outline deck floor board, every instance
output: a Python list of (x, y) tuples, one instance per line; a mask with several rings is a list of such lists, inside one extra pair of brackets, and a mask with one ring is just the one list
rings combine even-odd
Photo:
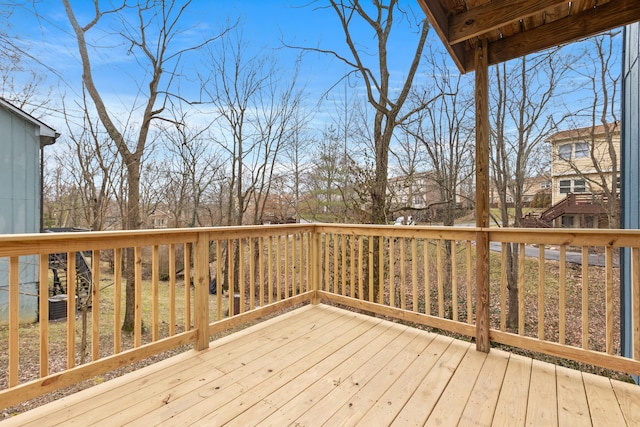
[(638, 425), (640, 421), (640, 387), (556, 366), (494, 349), (488, 354), (478, 353), (470, 343), (326, 305), (314, 305), (291, 311), (212, 342), (209, 349), (199, 352), (192, 350), (1, 422), (0, 426), (95, 425), (125, 425), (149, 427), (155, 425), (302, 425), (306, 426), (435, 425), (517, 426), (522, 425)]

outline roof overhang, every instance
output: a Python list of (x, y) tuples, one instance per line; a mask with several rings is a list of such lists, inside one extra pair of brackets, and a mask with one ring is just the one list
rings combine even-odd
[(561, 45), (629, 24), (640, 21), (640, 0), (578, 0), (574, 1), (542, 0), (417, 0), (461, 72), (466, 73), (476, 70), (474, 52), (480, 40), (486, 39), (488, 44), (488, 64), (492, 65), (552, 47)]
[(13, 104), (2, 98), (0, 98), (0, 107), (4, 108), (8, 111), (37, 127), (37, 134), (39, 137), (41, 147), (55, 143), (60, 134), (51, 127), (47, 125), (38, 119), (32, 116)]

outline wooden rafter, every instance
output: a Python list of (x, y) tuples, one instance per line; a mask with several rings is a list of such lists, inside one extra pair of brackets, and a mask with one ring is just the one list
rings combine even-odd
[(494, 1), (450, 17), (448, 21), (448, 39), (450, 44), (456, 44), (481, 35), (504, 26), (543, 12), (547, 9), (568, 2), (565, 0), (541, 0), (532, 2), (531, 0), (494, 0)]
[(458, 67), (464, 73), (476, 70), (474, 52), (479, 40), (488, 40), (489, 66), (551, 47), (561, 45), (635, 22), (640, 21), (640, 0), (605, 0), (597, 1), (577, 0), (573, 1), (561, 0), (497, 0), (474, 2), (465, 2), (462, 8), (458, 2), (444, 0), (417, 0)]

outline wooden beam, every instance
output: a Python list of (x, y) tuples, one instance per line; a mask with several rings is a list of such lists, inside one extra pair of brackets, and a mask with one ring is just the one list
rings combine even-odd
[(488, 353), (490, 349), (489, 332), (489, 240), (488, 236), (489, 216), (489, 107), (488, 84), (488, 50), (486, 38), (477, 45), (474, 63), (478, 64), (476, 71), (476, 86), (475, 90), (476, 112), (476, 226), (484, 229), (476, 233), (476, 350)]
[[(489, 66), (545, 49), (575, 41), (612, 29), (640, 21), (640, 7), (637, 0), (612, 0), (607, 3), (571, 16), (493, 42), (489, 43)], [(467, 51), (466, 71), (471, 71), (477, 68), (473, 58), (473, 51)]]
[(453, 45), (449, 43), (448, 38), (449, 31), (448, 27), (449, 23), (445, 11), (442, 7), (440, 0), (418, 0), (418, 2), (425, 13), (429, 21), (445, 46), (458, 68), (464, 73), (468, 71), (467, 69), (465, 49), (463, 45)]
[(490, 2), (461, 13), (450, 17), (448, 21), (448, 42), (453, 45), (483, 34), (509, 24), (542, 12), (563, 3), (568, 4), (567, 0), (539, 0), (535, 1), (527, 0), (494, 0)]

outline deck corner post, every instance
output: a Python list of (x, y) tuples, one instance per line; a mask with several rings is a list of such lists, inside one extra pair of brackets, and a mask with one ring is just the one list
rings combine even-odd
[(208, 234), (204, 232), (197, 233), (197, 240), (195, 241), (194, 280), (195, 291), (194, 296), (194, 324), (197, 331), (194, 346), (196, 350), (203, 350), (208, 348), (209, 344), (209, 335), (208, 331), (209, 317), (209, 244)]
[(476, 225), (479, 229), (476, 235), (476, 350), (484, 352), (490, 352), (489, 329), (489, 191), (489, 132), (490, 128), (489, 119), (488, 74), (488, 46), (487, 39), (482, 39), (475, 51), (475, 59), (476, 67), (475, 78), (476, 128)]

